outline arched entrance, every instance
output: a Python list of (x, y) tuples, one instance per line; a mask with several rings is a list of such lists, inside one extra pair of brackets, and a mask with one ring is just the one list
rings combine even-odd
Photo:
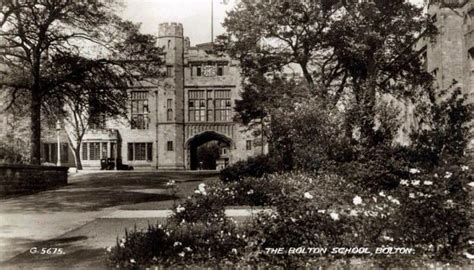
[(226, 136), (212, 131), (207, 131), (194, 136), (188, 140), (186, 144), (188, 156), (188, 165), (191, 170), (220, 170), (229, 164), (230, 160), (230, 151), (233, 146), (232, 140)]

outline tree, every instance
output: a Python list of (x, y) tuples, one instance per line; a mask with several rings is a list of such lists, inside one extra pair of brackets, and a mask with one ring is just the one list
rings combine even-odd
[(78, 170), (82, 169), (80, 154), (83, 137), (91, 125), (102, 125), (106, 119), (119, 118), (126, 119), (127, 111), (128, 87), (133, 84), (139, 84), (150, 78), (156, 79), (160, 77), (161, 58), (161, 49), (156, 46), (156, 38), (151, 35), (144, 35), (139, 32), (140, 25), (121, 20), (117, 26), (123, 37), (116, 39), (110, 59), (88, 59), (80, 56), (64, 55), (52, 59), (52, 67), (56, 74), (68, 73), (72, 75), (67, 83), (62, 84), (46, 98), (48, 102), (45, 106), (46, 110), (56, 118), (64, 119), (66, 132), (67, 131), (69, 144), (75, 158), (75, 163)]
[[(262, 87), (263, 83), (254, 82), (266, 79), (272, 72), (285, 73), (296, 64), (300, 69), (301, 76), (307, 84), (308, 94), (319, 98), (323, 106), (336, 106), (342, 97), (352, 102), (344, 104), (344, 109), (351, 118), (347, 119), (347, 136), (352, 136), (352, 130), (360, 129), (362, 142), (367, 145), (373, 145), (376, 140), (376, 100), (384, 95), (390, 95), (396, 98), (414, 98), (418, 95), (416, 89), (429, 87), (432, 77), (425, 72), (419, 59), (420, 53), (414, 46), (423, 38), (432, 35), (435, 31), (431, 21), (420, 8), (405, 0), (376, 0), (365, 3), (357, 1), (273, 1), (271, 5), (258, 1), (242, 0), (229, 15), (224, 24), (228, 32), (228, 36), (219, 38), (220, 45), (226, 45), (231, 55), (240, 59), (246, 83), (254, 86), (245, 88), (242, 101), (246, 106), (237, 107), (237, 112), (245, 119), (258, 119), (262, 113), (262, 106), (254, 100), (270, 100), (265, 97), (268, 93)], [(278, 95), (283, 98), (286, 94), (282, 92)], [(250, 96), (253, 100), (245, 99)]]
[(338, 9), (336, 4), (340, 1), (332, 0), (302, 1), (289, 1), (285, 0), (273, 1), (271, 5), (263, 1), (242, 0), (228, 15), (224, 23), (228, 35), (218, 38), (218, 45), (225, 45), (229, 53), (240, 60), (244, 74), (248, 77), (255, 73), (263, 73), (277, 71), (287, 71), (295, 68), (300, 70), (308, 86), (308, 90), (324, 99), (329, 100), (330, 88), (334, 87), (335, 80), (340, 80), (336, 92), (342, 92), (344, 83), (344, 72), (335, 61), (333, 53), (325, 44), (325, 35), (333, 22), (333, 18)]
[(73, 153), (75, 160), (76, 168), (80, 170), (82, 166), (80, 159), (80, 149), (82, 140), (86, 132), (89, 128), (91, 124), (97, 124), (99, 120), (108, 117), (122, 116), (126, 115), (127, 86), (127, 81), (123, 79), (124, 72), (117, 72), (117, 65), (113, 64), (108, 61), (96, 61), (77, 56), (63, 56), (59, 57), (54, 57), (51, 62), (51, 68), (55, 70), (56, 74), (70, 73), (74, 72), (74, 76), (71, 76), (67, 83), (62, 84), (48, 95), (44, 97), (45, 103), (42, 109), (53, 119), (61, 119), (68, 136), (69, 145)]
[(368, 3), (357, 4), (349, 3), (344, 4), (339, 17), (332, 26), (328, 36), (328, 44), (333, 48), (337, 60), (347, 72), (355, 102), (352, 112), (359, 119), (355, 123), (360, 129), (363, 141), (368, 145), (374, 145), (376, 109), (377, 97), (387, 94), (397, 98), (415, 98), (418, 89), (423, 89), (429, 87), (432, 81), (430, 76), (424, 69), (420, 61), (420, 54), (415, 45), (423, 38), (433, 34), (435, 30), (429, 18), (424, 14), (422, 9), (405, 0), (376, 0)]
[(103, 1), (99, 0), (85, 1), (63, 0), (42, 0), (20, 1), (3, 1), (0, 7), (0, 35), (1, 39), (0, 48), (0, 65), (5, 67), (0, 85), (4, 89), (8, 89), (12, 94), (12, 104), (16, 102), (18, 96), (27, 96), (29, 101), (31, 133), (31, 164), (40, 164), (41, 114), (45, 104), (54, 97), (61, 98), (63, 93), (69, 88), (68, 82), (75, 79), (78, 70), (64, 70), (60, 73), (55, 73), (58, 69), (51, 64), (58, 59), (63, 59), (68, 56), (86, 55), (90, 53), (84, 45), (93, 43), (103, 48), (109, 49), (110, 42), (114, 37), (108, 33), (117, 18), (112, 12), (116, 5), (115, 1)]
[(455, 80), (451, 86), (441, 91), (436, 91), (433, 89), (428, 89), (424, 94), (417, 107), (415, 112), (416, 116), (415, 128), (411, 136), (414, 152), (410, 157), (417, 158), (419, 162), (430, 167), (443, 166), (442, 162), (447, 162), (463, 164), (459, 161), (466, 158), (466, 150), (468, 150), (470, 142), (472, 138), (472, 113), (473, 105), (467, 102), (467, 95), (463, 94)]

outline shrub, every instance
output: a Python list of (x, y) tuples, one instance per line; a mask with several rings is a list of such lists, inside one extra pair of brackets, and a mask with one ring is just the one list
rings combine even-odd
[[(172, 218), (178, 221), (184, 220), (188, 222), (204, 221), (204, 222), (212, 220), (215, 215), (222, 217), (224, 212), (224, 206), (232, 206), (241, 205), (256, 206), (271, 205), (274, 198), (285, 189), (289, 189), (289, 185), (280, 180), (277, 174), (273, 175), (267, 175), (261, 178), (257, 178), (253, 177), (245, 178), (237, 182), (230, 182), (226, 183), (220, 182), (213, 183), (208, 185), (200, 184), (198, 188), (193, 195), (184, 200), (173, 209), (175, 213)], [(212, 216), (208, 215), (212, 212)]]
[[(471, 171), (465, 166), (450, 166), (432, 171), (410, 168), (405, 172), (406, 178), (399, 181), (398, 185), (389, 191), (374, 192), (361, 187), (350, 179), (334, 174), (320, 174), (297, 172), (267, 175), (262, 178), (246, 178), (237, 182), (200, 185), (194, 194), (175, 207), (167, 226), (152, 226), (146, 231), (127, 233), (124, 239), (119, 241), (109, 254), (111, 264), (129, 268), (155, 265), (176, 267), (180, 265), (193, 266), (241, 265), (261, 267), (301, 268), (322, 265), (350, 266), (353, 259), (362, 259), (366, 267), (423, 267), (432, 260), (463, 262), (459, 252), (466, 245), (469, 223), (469, 195), (467, 191)], [(256, 215), (240, 228), (224, 215), (224, 206), (236, 202), (263, 202), (273, 210)], [(414, 248), (415, 255), (358, 255), (330, 254), (332, 247), (366, 247), (372, 250), (384, 246)], [(272, 255), (265, 252), (266, 248), (289, 248), (294, 247), (327, 247), (329, 251), (323, 254), (292, 254)], [(248, 191), (268, 186), (269, 190), (253, 198)]]
[(155, 226), (150, 225), (146, 231), (135, 231), (125, 233), (125, 237), (117, 241), (116, 246), (108, 249), (108, 261), (110, 266), (119, 268), (136, 269), (143, 269), (155, 265), (167, 267), (181, 265), (211, 265), (220, 263), (224, 260), (229, 261), (235, 261), (240, 251), (241, 253), (245, 243), (238, 233), (234, 224), (228, 220), (220, 222), (206, 223), (199, 222), (195, 223), (169, 224), (163, 226), (159, 225)]
[(266, 175), (260, 178), (250, 177), (244, 178), (237, 182), (226, 183), (224, 188), (229, 194), (229, 198), (228, 205), (241, 205), (260, 206), (271, 205), (274, 198), (284, 190), (288, 188), (289, 185), (283, 182), (275, 175)]
[[(387, 246), (413, 248), (416, 254), (384, 256), (364, 257), (379, 267), (421, 267), (430, 260), (439, 261), (448, 260), (461, 261), (460, 252), (466, 245), (469, 223), (469, 195), (466, 191), (468, 182), (472, 181), (467, 167), (451, 166), (448, 174), (446, 169), (439, 168), (437, 172), (418, 172), (419, 170), (412, 168), (406, 172), (408, 177), (400, 182), (398, 186), (389, 191), (376, 192), (365, 190), (349, 180), (336, 175), (313, 175), (305, 173), (291, 173), (280, 175), (281, 181), (291, 184), (292, 188), (276, 195), (272, 203), (274, 212), (259, 214), (246, 228), (250, 245), (254, 247), (254, 253), (259, 255), (253, 259), (255, 263), (265, 261), (272, 265), (279, 265), (285, 268), (305, 267), (304, 262), (317, 259), (319, 255), (265, 255), (265, 248), (316, 247), (362, 247), (373, 248)], [(350, 259), (350, 255), (343, 256), (339, 255), (323, 254), (326, 260)]]
[(246, 160), (237, 162), (221, 171), (220, 179), (225, 182), (238, 181), (245, 177), (261, 177), (265, 174), (269, 174), (278, 171), (281, 167), (278, 160), (268, 155), (262, 155), (254, 157), (250, 157)]
[(412, 170), (413, 174), (407, 179), (401, 181), (400, 187), (396, 189), (395, 195), (400, 198), (400, 202), (403, 207), (399, 207), (394, 215), (390, 229), (401, 244), (415, 246), (417, 250), (430, 255), (434, 258), (442, 260), (453, 259), (466, 244), (470, 222), (470, 199), (468, 189), (468, 183), (472, 181), (471, 172), (467, 166), (452, 166), (446, 167), (440, 167), (433, 171), (417, 173), (417, 170)]
[(329, 171), (339, 174), (352, 183), (363, 189), (367, 189), (373, 192), (378, 192), (382, 190), (389, 190), (397, 187), (401, 178), (406, 178), (410, 167), (405, 154), (403, 147), (397, 147), (380, 145), (376, 148), (366, 149), (363, 154), (355, 160), (348, 162), (336, 163), (326, 169)]
[(27, 150), (24, 150), (28, 148), (24, 146), (27, 144), (20, 140), (16, 140), (15, 143), (9, 143), (2, 141), (0, 141), (0, 163), (1, 163), (23, 164), (28, 162), (28, 156), (29, 154)]
[(171, 221), (176, 223), (183, 222), (202, 222), (206, 223), (218, 221), (225, 218), (224, 207), (226, 204), (227, 196), (221, 192), (218, 186), (208, 186), (202, 183), (192, 196), (187, 198), (181, 203), (173, 208), (173, 214), (170, 218)]

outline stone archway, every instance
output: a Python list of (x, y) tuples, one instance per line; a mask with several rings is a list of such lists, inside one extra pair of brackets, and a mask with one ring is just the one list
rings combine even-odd
[[(194, 136), (187, 140), (186, 144), (187, 156), (187, 168), (192, 170), (207, 169), (221, 169), (226, 166), (230, 163), (230, 153), (231, 149), (235, 147), (233, 141), (225, 135), (212, 131), (206, 131), (201, 133)], [(214, 141), (216, 144), (212, 147), (219, 147), (219, 153), (216, 159), (214, 167), (208, 164), (202, 164), (205, 162), (199, 152), (201, 149), (199, 148), (205, 147)]]

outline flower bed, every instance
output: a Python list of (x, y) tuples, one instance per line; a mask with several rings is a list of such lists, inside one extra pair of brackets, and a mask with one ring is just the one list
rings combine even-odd
[[(261, 178), (247, 178), (231, 183), (220, 183), (208, 186), (201, 184), (192, 196), (176, 205), (166, 226), (151, 226), (147, 231), (130, 233), (109, 252), (111, 265), (125, 267), (147, 267), (153, 265), (174, 267), (178, 265), (195, 266), (224, 266), (230, 263), (231, 267), (252, 265), (261, 267), (278, 266), (284, 268), (307, 267), (325, 264), (346, 265), (362, 260), (364, 266), (391, 267), (423, 267), (436, 260), (441, 264), (446, 261), (463, 263), (462, 250), (466, 247), (469, 223), (469, 199), (468, 186), (472, 182), (468, 168), (464, 166), (453, 166), (449, 168), (439, 168), (434, 171), (423, 171), (419, 169), (409, 169), (396, 188), (375, 193), (364, 189), (336, 174), (317, 175), (300, 172), (268, 175)], [(391, 255), (326, 253), (322, 254), (269, 254), (267, 250), (281, 248), (286, 251), (297, 247), (319, 247), (323, 248), (346, 247), (363, 247), (373, 251), (380, 247), (401, 247), (415, 250), (413, 254), (395, 254)], [(262, 212), (240, 226), (224, 215), (225, 206), (233, 204), (264, 205), (272, 208), (272, 212)]]

